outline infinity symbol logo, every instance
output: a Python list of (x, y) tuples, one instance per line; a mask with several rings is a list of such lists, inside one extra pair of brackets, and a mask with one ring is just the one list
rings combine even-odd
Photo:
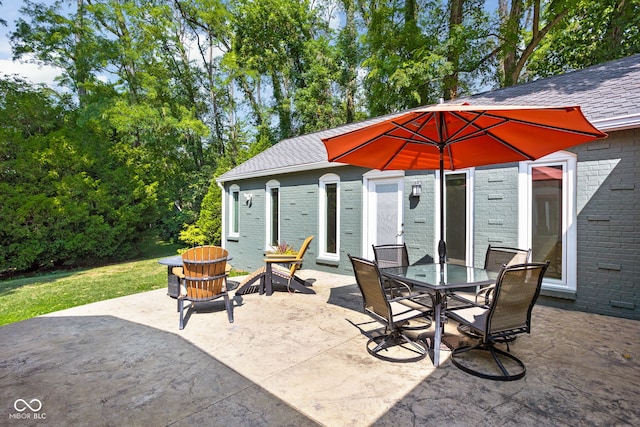
[(29, 409), (33, 412), (37, 412), (41, 410), (42, 404), (40, 400), (34, 398), (28, 402), (23, 399), (17, 399), (14, 403), (14, 407), (16, 411), (21, 412), (26, 411), (24, 410)]

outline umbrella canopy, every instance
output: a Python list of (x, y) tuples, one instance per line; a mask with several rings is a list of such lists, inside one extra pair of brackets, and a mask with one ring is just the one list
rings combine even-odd
[(579, 106), (557, 107), (511, 106), (455, 104), (441, 104), (433, 106), (415, 109), (386, 120), (339, 135), (323, 139), (329, 161), (338, 162), (380, 170), (440, 170), (441, 210), (439, 254), (441, 264), (446, 260), (446, 246), (444, 240), (444, 205), (442, 199), (444, 187), (443, 171), (463, 168), (537, 159), (553, 152), (608, 136), (594, 127), (584, 116)]

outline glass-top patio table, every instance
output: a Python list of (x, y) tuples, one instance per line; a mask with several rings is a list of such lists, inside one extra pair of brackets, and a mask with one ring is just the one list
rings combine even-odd
[(434, 291), (435, 299), (434, 313), (435, 327), (435, 333), (433, 345), (433, 364), (438, 368), (440, 360), (440, 347), (442, 339), (444, 311), (446, 304), (446, 294), (453, 289), (462, 288), (472, 288), (478, 286), (485, 286), (495, 283), (498, 273), (478, 268), (444, 263), (446, 264), (433, 263), (435, 264), (421, 264), (399, 267), (390, 267), (380, 269), (381, 274), (388, 278), (397, 280)]

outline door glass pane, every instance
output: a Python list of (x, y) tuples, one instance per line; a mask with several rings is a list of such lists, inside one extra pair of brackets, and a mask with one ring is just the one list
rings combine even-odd
[(398, 184), (392, 183), (388, 184), (376, 184), (376, 210), (377, 214), (376, 223), (376, 245), (397, 243), (397, 238), (399, 233), (398, 226), (398, 216), (399, 212), (397, 192), (398, 194)]
[(532, 260), (538, 262), (550, 261), (550, 266), (544, 277), (562, 279), (562, 209), (562, 166), (557, 166), (541, 166), (532, 168)]
[(274, 246), (278, 245), (279, 227), (279, 188), (272, 188), (271, 191), (271, 240), (270, 244)]
[(467, 208), (467, 197), (466, 193), (467, 185), (466, 174), (445, 174), (445, 181), (446, 206), (445, 215), (445, 239), (447, 246), (447, 257), (452, 260), (457, 260), (462, 262), (466, 262), (466, 240), (467, 232), (466, 228), (467, 224), (466, 218)]
[(326, 184), (325, 188), (326, 200), (326, 246), (325, 251), (332, 254), (336, 254), (337, 238), (337, 184), (333, 183), (334, 184)]

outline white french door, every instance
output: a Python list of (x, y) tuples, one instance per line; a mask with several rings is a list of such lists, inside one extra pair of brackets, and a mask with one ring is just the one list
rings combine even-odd
[(372, 172), (365, 175), (364, 183), (363, 212), (363, 255), (369, 259), (373, 259), (372, 245), (399, 243), (404, 242), (403, 217), (403, 207), (404, 177), (395, 172)]
[(455, 171), (445, 171), (444, 200), (440, 197), (439, 184), (440, 174), (436, 173), (436, 193), (438, 202), (435, 207), (435, 253), (437, 254), (437, 247), (440, 237), (440, 220), (439, 203), (444, 203), (444, 209), (445, 241), (447, 245), (447, 257), (449, 261), (465, 265), (473, 265), (473, 192), (474, 168)]

